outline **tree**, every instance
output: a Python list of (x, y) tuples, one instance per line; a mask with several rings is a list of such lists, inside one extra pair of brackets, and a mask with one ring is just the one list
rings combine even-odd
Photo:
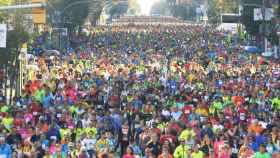
[(168, 9), (168, 5), (166, 1), (160, 1), (156, 3), (152, 6), (151, 11), (152, 14), (156, 14), (165, 15), (166, 13), (166, 9)]
[(127, 11), (129, 15), (136, 15), (140, 13), (141, 11), (140, 5), (138, 4), (137, 0), (128, 0), (128, 11)]
[[(72, 28), (70, 29), (74, 29), (73, 32), (77, 28), (81, 27), (84, 23), (89, 14), (90, 10), (90, 1), (79, 1), (81, 2), (74, 0), (52, 0), (54, 1), (50, 1), (49, 4), (51, 7), (48, 12), (48, 17), (50, 17), (51, 21), (49, 22), (54, 23), (56, 23), (53, 25), (59, 25), (60, 22), (60, 26), (67, 26)], [(71, 25), (66, 25), (66, 23), (69, 24)]]
[[(7, 13), (1, 12), (0, 13), (0, 22), (5, 21), (6, 21), (8, 16)], [(11, 2), (11, 0), (0, 0), (0, 6), (5, 6), (10, 4)]]
[(23, 43), (27, 42), (29, 39), (29, 34), (26, 30), (28, 29), (24, 26), (25, 17), (23, 13), (25, 11), (16, 11), (14, 12), (9, 12), (9, 14), (2, 14), (3, 20), (5, 20), (1, 22), (8, 23), (4, 21), (9, 18), (9, 30), (7, 33), (7, 48), (1, 48), (0, 51), (0, 65), (6, 70), (5, 79), (6, 77), (5, 84), (5, 94), (7, 94), (7, 89), (6, 85), (8, 80), (10, 81), (10, 99), (9, 103), (11, 103), (12, 99), (12, 90), (20, 86), (16, 86), (18, 82), (19, 71), (19, 56), (21, 48)]
[(174, 13), (175, 17), (179, 17), (185, 20), (187, 20), (188, 14), (187, 10), (187, 6), (182, 5), (178, 5), (178, 7), (177, 5)]
[(107, 1), (102, 1), (100, 0), (98, 1), (93, 2), (89, 5), (91, 6), (90, 9), (89, 20), (90, 20), (92, 25), (94, 26), (96, 25), (98, 20), (99, 20), (103, 10), (105, 6), (105, 2)]
[(128, 3), (126, 2), (120, 2), (122, 3), (118, 3), (114, 5), (113, 3), (113, 5), (109, 10), (108, 12), (110, 16), (110, 19), (112, 19), (112, 17), (118, 17), (124, 14), (128, 11)]
[(222, 6), (219, 6), (218, 0), (207, 0), (207, 9), (208, 21), (212, 24), (218, 24), (220, 21), (221, 12)]
[(242, 0), (218, 0), (217, 2), (219, 7), (221, 8), (222, 13), (238, 13), (239, 11), (239, 2)]
[[(242, 22), (245, 26), (246, 30), (249, 34), (256, 35), (259, 33), (259, 27), (261, 22), (255, 21), (254, 20), (254, 8), (258, 8), (257, 7), (249, 5), (244, 5), (243, 7), (243, 11), (241, 16), (241, 20)], [(262, 0), (244, 0), (244, 3), (247, 4), (258, 5), (262, 5)]]

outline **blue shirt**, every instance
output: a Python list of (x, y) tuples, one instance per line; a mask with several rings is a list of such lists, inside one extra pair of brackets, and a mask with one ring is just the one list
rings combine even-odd
[(52, 94), (50, 92), (48, 95), (43, 98), (43, 105), (45, 108), (49, 107), (52, 103), (53, 98), (54, 98)]
[(133, 107), (137, 109), (142, 109), (142, 101), (140, 100), (134, 100), (132, 103)]
[(12, 158), (12, 153), (11, 146), (7, 144), (3, 144), (1, 145), (0, 146), (0, 155), (4, 155), (8, 158)]

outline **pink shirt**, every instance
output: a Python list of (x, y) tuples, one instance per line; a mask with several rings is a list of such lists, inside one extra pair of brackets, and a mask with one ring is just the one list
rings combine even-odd
[(223, 153), (218, 157), (221, 158), (230, 158), (230, 154), (228, 153)]
[(135, 156), (126, 154), (127, 155), (125, 155), (121, 158), (135, 158)]

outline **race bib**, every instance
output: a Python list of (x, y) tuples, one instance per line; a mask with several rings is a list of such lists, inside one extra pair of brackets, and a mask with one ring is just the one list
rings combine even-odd
[(190, 112), (190, 110), (188, 109), (184, 111), (186, 113), (184, 114), (189, 114)]
[(238, 153), (238, 149), (236, 148), (232, 148), (232, 153), (237, 154)]
[(240, 116), (240, 120), (244, 121), (246, 118), (244, 113), (241, 113)]

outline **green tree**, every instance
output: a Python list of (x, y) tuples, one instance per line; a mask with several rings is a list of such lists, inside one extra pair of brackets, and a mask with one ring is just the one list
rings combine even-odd
[(128, 11), (127, 11), (129, 15), (136, 15), (140, 13), (141, 11), (140, 5), (138, 4), (137, 0), (128, 0)]
[(118, 17), (124, 14), (128, 11), (128, 3), (126, 2), (121, 2), (123, 3), (118, 3), (112, 6), (109, 10), (109, 12), (108, 12), (111, 18), (114, 17)]
[[(12, 99), (12, 90), (16, 88), (17, 87), (19, 88), (18, 84), (19, 70), (19, 56), (23, 43), (27, 42), (29, 39), (29, 33), (25, 30), (27, 30), (27, 28), (24, 24), (26, 19), (24, 15), (25, 11), (17, 10), (16, 11), (4, 13), (3, 16), (2, 22), (7, 23), (8, 23), (8, 26), (9, 30), (7, 33), (7, 47), (5, 48), (0, 48), (0, 63), (1, 67), (6, 69), (6, 74), (5, 79), (6, 77), (5, 90), (5, 94), (7, 94), (7, 82), (9, 79), (10, 83), (10, 97), (9, 103), (11, 103)], [(5, 20), (9, 19), (9, 23)]]
[[(245, 5), (243, 7), (243, 11), (241, 16), (241, 20), (244, 25), (245, 25), (246, 30), (249, 34), (256, 35), (259, 33), (259, 26), (261, 22), (257, 21), (254, 21), (254, 8), (256, 8), (256, 6), (251, 6), (254, 5), (262, 5), (262, 0), (243, 0), (243, 1)], [(251, 5), (248, 5), (249, 4)]]
[(151, 11), (152, 14), (156, 14), (165, 15), (166, 11), (167, 8), (168, 10), (168, 5), (166, 1), (160, 1), (156, 3), (152, 6)]
[(103, 9), (105, 6), (105, 1), (101, 2), (103, 1), (95, 1), (97, 2), (93, 2), (91, 3), (90, 16), (89, 15), (91, 23), (94, 27), (96, 25), (98, 20), (100, 19), (100, 15), (102, 14)]
[(238, 13), (239, 11), (239, 2), (241, 2), (241, 0), (218, 0), (218, 4), (221, 9), (222, 13)]
[(220, 21), (220, 20), (222, 5), (219, 5), (219, 1), (217, 0), (207, 0), (207, 10), (208, 20), (211, 24), (215, 24), (215, 25), (219, 23)]
[(78, 28), (82, 26), (84, 23), (89, 14), (90, 10), (90, 5), (91, 1), (87, 1), (85, 0), (81, 1), (73, 0), (51, 0), (53, 1), (49, 1), (49, 5), (48, 12), (49, 22), (50, 22), (54, 25), (58, 25), (62, 26), (66, 24), (71, 24), (66, 26), (71, 27), (71, 30), (74, 29), (73, 31)]
[[(8, 14), (0, 11), (0, 22), (5, 21), (7, 20)], [(0, 6), (6, 6), (10, 4), (11, 2), (11, 0), (0, 0)]]

